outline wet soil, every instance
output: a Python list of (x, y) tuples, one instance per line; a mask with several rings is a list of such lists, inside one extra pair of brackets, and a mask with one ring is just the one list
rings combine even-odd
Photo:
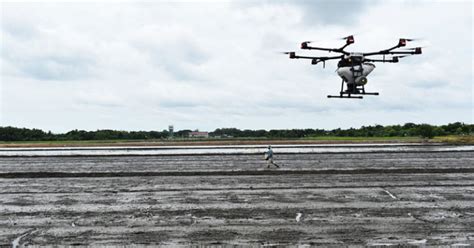
[(268, 168), (260, 155), (157, 156), (57, 157), (0, 157), (0, 246), (11, 246), (13, 241), (20, 237), (19, 245), (155, 245), (178, 246), (199, 245), (222, 246), (244, 245), (293, 246), (301, 245), (337, 247), (351, 245), (374, 246), (451, 246), (474, 245), (474, 151), (435, 153), (437, 152), (314, 154), (275, 154), (275, 160), (283, 165), (282, 169)]

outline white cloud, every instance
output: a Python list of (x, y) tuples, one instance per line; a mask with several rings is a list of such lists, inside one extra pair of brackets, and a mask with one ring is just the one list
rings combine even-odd
[[(246, 2), (138, 3), (68, 3), (30, 4), (2, 3), (0, 53), (2, 74), (0, 78), (1, 102), (0, 125), (26, 126), (56, 131), (107, 128), (133, 130), (165, 129), (171, 123), (178, 129), (212, 130), (219, 127), (258, 128), (329, 128), (412, 122), (444, 123), (458, 121), (472, 122), (472, 10), (472, 2), (359, 2), (357, 10), (346, 15), (337, 9), (347, 2), (314, 4), (310, 1), (273, 1), (261, 3)], [(379, 64), (370, 77), (368, 87), (372, 91), (379, 91), (381, 96), (352, 101), (327, 99), (325, 95), (337, 93), (341, 84), (334, 63), (328, 63), (325, 70), (305, 60), (290, 60), (278, 51), (298, 50), (299, 42), (306, 40), (318, 40), (317, 44), (335, 46), (341, 44), (334, 38), (356, 33), (356, 43), (348, 51), (380, 50), (394, 45), (400, 37), (419, 37), (424, 39), (414, 44), (427, 45), (423, 55), (405, 58), (398, 64)]]

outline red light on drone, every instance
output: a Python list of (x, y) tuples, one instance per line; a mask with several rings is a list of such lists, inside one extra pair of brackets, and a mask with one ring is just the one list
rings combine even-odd
[(302, 44), (301, 42), (301, 49), (305, 49), (308, 48), (307, 42), (303, 42)]
[(405, 46), (406, 44), (406, 39), (400, 39), (399, 42), (399, 46)]
[(348, 36), (347, 39), (347, 44), (351, 44), (354, 43), (354, 38), (351, 34), (351, 36)]

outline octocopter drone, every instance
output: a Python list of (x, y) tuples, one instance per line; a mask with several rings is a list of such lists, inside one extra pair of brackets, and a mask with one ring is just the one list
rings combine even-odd
[[(421, 47), (411, 48), (405, 48), (402, 50), (395, 50), (398, 48), (405, 47), (407, 42), (414, 41), (414, 39), (401, 38), (396, 46), (375, 52), (361, 53), (355, 53), (344, 51), (347, 46), (354, 43), (354, 39), (353, 35), (342, 38), (346, 41), (346, 44), (339, 48), (326, 48), (310, 46), (310, 41), (301, 42), (301, 49), (308, 50), (318, 50), (342, 54), (338, 56), (325, 56), (321, 57), (317, 56), (299, 56), (294, 53), (296, 52), (284, 52), (285, 54), (289, 54), (289, 59), (310, 59), (312, 64), (315, 65), (322, 62), (324, 68), (327, 60), (333, 60), (340, 59), (337, 65), (338, 69), (336, 71), (342, 79), (341, 89), (339, 95), (328, 95), (328, 98), (355, 98), (362, 99), (362, 95), (378, 95), (378, 92), (365, 92), (365, 86), (368, 82), (367, 77), (375, 68), (374, 62), (393, 63), (398, 63), (400, 58), (422, 53)], [(375, 55), (382, 56), (381, 58), (367, 58), (370, 56), (377, 56)], [(344, 89), (344, 82), (348, 86)]]

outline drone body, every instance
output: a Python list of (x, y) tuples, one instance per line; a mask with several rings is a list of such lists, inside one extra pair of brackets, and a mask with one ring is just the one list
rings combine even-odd
[(367, 62), (363, 62), (363, 56), (358, 54), (351, 54), (346, 58), (341, 59), (338, 64), (338, 68), (336, 71), (339, 76), (344, 80), (348, 86), (357, 85), (364, 85), (368, 83), (367, 77), (375, 68), (374, 64)]
[[(301, 43), (301, 49), (310, 50), (318, 50), (330, 52), (341, 53), (339, 56), (324, 57), (298, 56), (293, 52), (285, 52), (285, 54), (289, 54), (289, 59), (311, 59), (313, 65), (322, 62), (324, 68), (326, 60), (330, 60), (339, 59), (336, 72), (342, 79), (341, 89), (339, 95), (328, 95), (328, 98), (355, 98), (362, 99), (362, 95), (378, 95), (378, 92), (365, 92), (365, 86), (368, 81), (367, 77), (376, 67), (373, 63), (377, 62), (390, 63), (398, 63), (399, 59), (410, 55), (421, 54), (422, 52), (420, 47), (394, 51), (395, 49), (406, 46), (406, 43), (414, 39), (400, 39), (398, 44), (394, 47), (376, 52), (362, 53), (351, 53), (343, 50), (355, 41), (353, 35), (346, 37), (345, 36), (346, 44), (339, 48), (325, 48), (309, 46), (309, 41)], [(382, 58), (372, 59), (367, 58), (367, 57), (376, 55), (383, 56)], [(386, 55), (392, 56), (386, 59)], [(344, 84), (346, 84), (346, 89), (344, 89)]]

